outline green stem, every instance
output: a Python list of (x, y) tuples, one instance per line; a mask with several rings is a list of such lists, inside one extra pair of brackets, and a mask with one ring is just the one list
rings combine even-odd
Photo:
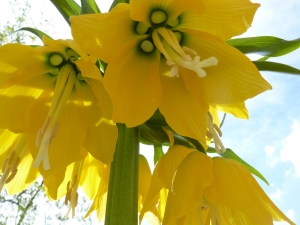
[(111, 164), (111, 168), (109, 184), (106, 210), (105, 225), (138, 225), (138, 176), (139, 154), (139, 131), (138, 127), (134, 128), (128, 128), (123, 124), (117, 124), (118, 128), (118, 140), (113, 162)]

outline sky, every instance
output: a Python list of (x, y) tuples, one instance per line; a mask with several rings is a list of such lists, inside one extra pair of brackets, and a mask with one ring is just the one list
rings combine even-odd
[[(263, 72), (262, 75), (273, 87), (273, 91), (268, 91), (246, 102), (250, 116), (250, 120), (241, 120), (228, 115), (222, 130), (223, 134), (222, 140), (226, 147), (233, 149), (238, 155), (262, 173), (269, 182), (269, 186), (259, 180), (259, 183), (268, 195), (281, 210), (291, 219), (296, 223), (300, 223), (300, 119), (300, 76)], [(242, 37), (261, 36), (276, 36), (288, 40), (296, 39), (300, 37), (300, 24), (299, 20), (300, 4), (300, 0), (287, 0), (283, 1), (265, 0), (257, 0), (261, 5), (257, 12), (251, 27)], [(28, 0), (32, 7), (29, 13), (35, 22), (36, 27), (46, 32), (56, 39), (60, 38), (62, 39), (71, 37), (70, 30), (67, 24), (54, 7), (48, 0)], [(285, 63), (300, 69), (300, 49), (286, 56), (277, 58), (272, 58), (270, 61)], [(0, 11), (0, 25), (14, 16), (11, 9), (5, 0), (3, 1)], [(47, 18), (50, 22), (51, 26), (45, 28), (38, 26), (41, 16), (42, 11), (42, 18)], [(106, 11), (109, 7), (107, 0), (97, 1), (102, 11)], [(148, 148), (142, 147), (142, 153), (147, 154), (152, 151)], [(28, 26), (33, 26), (32, 21), (28, 21)], [(257, 56), (253, 55), (251, 57), (257, 58)], [(22, 0), (18, 2), (22, 5)], [(286, 224), (284, 223), (274, 223), (277, 224)]]

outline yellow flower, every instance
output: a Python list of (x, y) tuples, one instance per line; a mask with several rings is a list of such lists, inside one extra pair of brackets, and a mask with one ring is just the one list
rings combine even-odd
[(163, 224), (177, 224), (190, 218), (195, 211), (209, 210), (209, 217), (207, 213), (203, 219), (203, 213), (198, 213), (197, 223), (187, 223), (190, 224), (204, 224), (205, 217), (210, 219), (212, 225), (230, 224), (247, 224), (255, 225), (266, 224), (273, 224), (273, 221), (285, 221), (292, 225), (295, 224), (282, 213), (264, 192), (250, 173), (243, 165), (233, 160), (225, 159), (219, 157), (211, 158), (199, 152), (191, 152), (180, 164), (174, 176), (167, 200)]
[(7, 130), (0, 130), (0, 141), (1, 145), (0, 150), (0, 165), (2, 165), (2, 175), (0, 179), (0, 193), (4, 185), (9, 194), (12, 195), (20, 192), (30, 186), (37, 178), (40, 175), (37, 169), (32, 167), (33, 161), (32, 157), (28, 149), (27, 142), (27, 138), (26, 134), (16, 134)]
[(72, 162), (83, 160), (89, 151), (96, 158), (110, 164), (113, 156), (117, 135), (117, 128), (110, 120), (112, 112), (111, 100), (103, 86), (101, 73), (95, 64), (97, 59), (84, 53), (78, 45), (72, 40), (51, 40), (44, 37), (45, 46), (33, 47), (16, 44), (10, 44), (0, 47), (0, 94), (0, 128), (6, 128), (17, 133), (28, 133), (28, 147), (35, 160), (33, 165), (40, 168), (42, 175), (46, 177), (65, 168)]
[(144, 1), (133, 0), (128, 4), (118, 4), (110, 13), (75, 16), (71, 18), (72, 31), (75, 41), (80, 44), (87, 53), (100, 58), (108, 63), (104, 80), (105, 86), (111, 96), (114, 108), (113, 121), (124, 123), (131, 128), (141, 124), (151, 117), (158, 108), (165, 117), (168, 124), (180, 135), (192, 137), (204, 143), (207, 126), (208, 104), (231, 104), (240, 103), (266, 90), (271, 89), (270, 85), (263, 79), (256, 68), (246, 56), (224, 42), (228, 38), (245, 32), (251, 23), (258, 4), (253, 4), (247, 0), (219, 1), (212, 2), (207, 0), (201, 1), (192, 0), (186, 1), (177, 0), (161, 1), (156, 0)]

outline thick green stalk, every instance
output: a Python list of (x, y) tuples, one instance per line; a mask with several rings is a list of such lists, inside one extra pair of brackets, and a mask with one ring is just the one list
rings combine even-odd
[(138, 127), (134, 128), (128, 128), (123, 124), (118, 124), (118, 140), (114, 157), (111, 167), (106, 210), (105, 225), (138, 225), (138, 176), (139, 154), (139, 131)]

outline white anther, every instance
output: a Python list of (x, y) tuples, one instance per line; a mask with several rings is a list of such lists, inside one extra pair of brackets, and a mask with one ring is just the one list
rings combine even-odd
[(184, 51), (194, 55), (196, 55), (194, 56), (198, 55), (196, 51), (190, 48), (186, 47), (182, 47)]

